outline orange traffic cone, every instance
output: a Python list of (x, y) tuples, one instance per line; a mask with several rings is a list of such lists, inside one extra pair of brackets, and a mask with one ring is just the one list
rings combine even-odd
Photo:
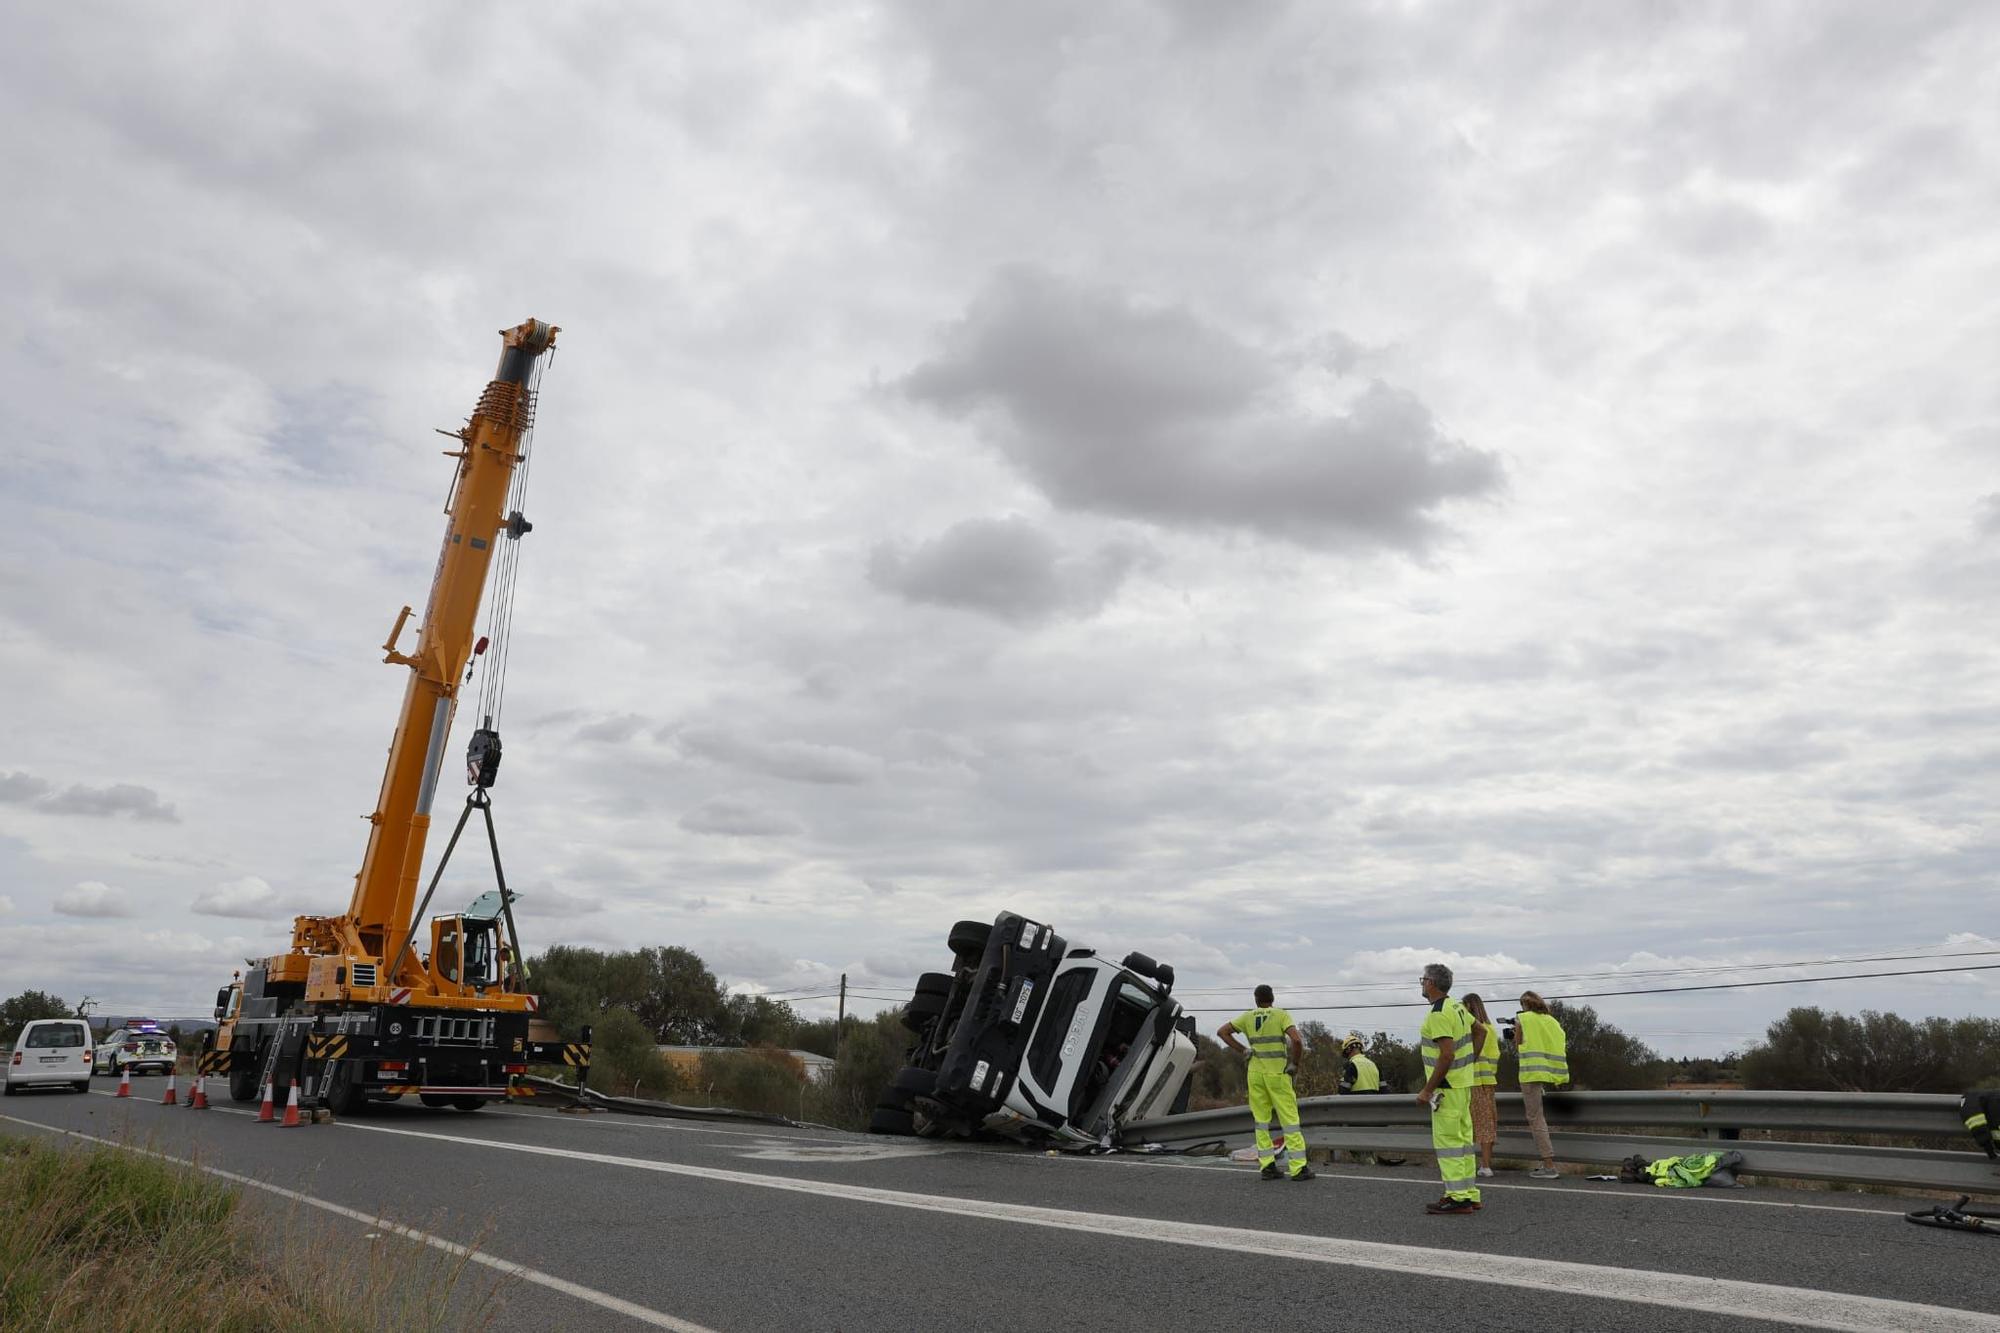
[(287, 1106), (280, 1127), (297, 1127), (301, 1125), (300, 1106), (300, 1094), (298, 1081), (295, 1077), (292, 1082)]
[(166, 1105), (177, 1105), (177, 1074), (170, 1069), (168, 1083), (161, 1104)]
[(209, 1109), (209, 1103), (205, 1093), (205, 1076), (198, 1074), (194, 1084), (194, 1088), (188, 1104), (191, 1109)]
[(128, 1068), (122, 1071), (121, 1080), (115, 1096), (119, 1098), (127, 1098), (131, 1097), (130, 1082), (130, 1072)]
[(276, 1120), (273, 1098), (273, 1090), (271, 1082), (267, 1079), (263, 1086), (261, 1106), (257, 1118), (258, 1122), (265, 1123), (270, 1123)]

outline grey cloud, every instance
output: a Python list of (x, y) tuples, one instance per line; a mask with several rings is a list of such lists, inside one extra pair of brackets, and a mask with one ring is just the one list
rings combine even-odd
[(174, 807), (163, 802), (158, 793), (147, 787), (131, 784), (115, 784), (99, 787), (76, 784), (58, 791), (48, 782), (25, 773), (14, 772), (0, 775), (0, 803), (21, 805), (48, 814), (108, 818), (125, 815), (139, 821), (180, 822)]
[(230, 882), (212, 886), (200, 893), (192, 900), (191, 910), (197, 914), (238, 919), (265, 919), (289, 914), (286, 903), (268, 882), (257, 876), (246, 876)]
[(719, 725), (691, 723), (670, 733), (685, 753), (788, 781), (825, 785), (857, 785), (871, 780), (881, 768), (878, 759), (850, 748), (799, 741), (762, 742)]
[(913, 601), (962, 608), (1020, 625), (1036, 623), (1061, 615), (1087, 617), (1102, 609), (1145, 555), (1141, 548), (1129, 543), (1108, 543), (1088, 556), (1067, 556), (1052, 538), (1019, 515), (1000, 519), (967, 519), (909, 550), (890, 544), (877, 545), (871, 556), (867, 575), (875, 586)]
[(1691, 203), (1664, 211), (1658, 220), (1665, 236), (1681, 250), (1697, 256), (1719, 256), (1739, 254), (1760, 248), (1770, 240), (1774, 230), (1770, 219), (1755, 209), (1729, 201), (1713, 201), (1699, 204)]
[(1976, 531), (1985, 536), (2000, 535), (2000, 493), (1986, 495), (1979, 503), (1975, 520)]
[(522, 915), (541, 917), (557, 916), (571, 917), (602, 912), (604, 905), (600, 899), (575, 895), (542, 884), (520, 892), (515, 910)]
[(1386, 547), (1421, 553), (1444, 533), (1435, 510), (1447, 502), (1493, 496), (1505, 480), (1499, 457), (1445, 437), (1416, 396), (1378, 381), (1363, 388), (1343, 413), (1316, 412), (1293, 400), (1278, 375), (1281, 358), (1263, 355), (1182, 308), (1144, 306), (1122, 295), (1017, 266), (999, 271), (960, 322), (946, 333), (941, 354), (912, 371), (900, 385), (910, 399), (956, 417), (972, 417), (1007, 459), (1058, 505), (1186, 527), (1250, 531), (1316, 548)]
[(86, 881), (75, 885), (57, 895), (52, 904), (53, 910), (61, 915), (92, 918), (123, 918), (137, 915), (137, 911), (122, 891), (100, 882)]
[(628, 741), (647, 726), (646, 719), (634, 714), (626, 714), (592, 722), (578, 728), (576, 735), (579, 740), (621, 743)]
[(790, 816), (749, 802), (727, 798), (714, 798), (686, 813), (678, 822), (682, 829), (695, 833), (734, 837), (763, 837), (792, 835), (802, 831), (802, 825)]

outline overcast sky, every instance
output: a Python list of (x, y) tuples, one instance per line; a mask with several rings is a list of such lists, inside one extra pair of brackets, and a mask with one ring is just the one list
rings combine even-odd
[[(1224, 5), (1152, 2), (412, 7), (355, 10), (69, 5), (18, 9), (0, 53), (1, 172), (0, 333), (0, 994), (35, 985), (119, 1011), (200, 1012), (233, 965), (284, 946), (292, 914), (345, 908), (406, 674), (379, 661), (397, 608), (425, 603), (451, 464), (439, 455), (493, 370), (500, 329), (533, 315), (564, 327), (542, 389), (495, 806), (528, 946), (687, 944), (736, 986), (814, 994), (839, 974), (884, 995), (938, 965), (950, 922), (1015, 908), (1081, 941), (1174, 961), (1193, 1004), (1233, 1012), (1267, 979), (1306, 1017), (1309, 984), (1386, 980), (1400, 1001), (1426, 959), (1573, 991), (1570, 974), (1998, 948), (2000, 484), (2000, 14), (1983, 4)], [(1603, 1014), (1672, 1053), (1739, 1047), (1791, 1003), (1994, 1014), (1991, 972), (1599, 1003)], [(1339, 1027), (1414, 1026), (1412, 1012), (1320, 1014)], [(484, 887), (469, 859), (440, 892), (456, 908)]]

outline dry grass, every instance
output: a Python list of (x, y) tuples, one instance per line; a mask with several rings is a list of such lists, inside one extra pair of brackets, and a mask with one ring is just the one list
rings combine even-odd
[(0, 1136), (0, 1327), (22, 1333), (90, 1328), (111, 1331), (187, 1327), (238, 1333), (376, 1329), (451, 1330), (484, 1328), (497, 1310), (497, 1288), (481, 1294), (459, 1290), (468, 1259), (388, 1235), (356, 1245), (330, 1245), (319, 1219), (277, 1209), (243, 1209), (241, 1192), (191, 1167), (108, 1146), (76, 1149)]

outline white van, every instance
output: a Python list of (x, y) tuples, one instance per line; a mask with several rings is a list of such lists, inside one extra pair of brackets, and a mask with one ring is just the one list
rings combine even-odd
[(88, 1026), (83, 1019), (49, 1019), (29, 1022), (16, 1040), (0, 1078), (0, 1093), (11, 1095), (26, 1086), (65, 1084), (80, 1092), (89, 1093), (93, 1048)]

